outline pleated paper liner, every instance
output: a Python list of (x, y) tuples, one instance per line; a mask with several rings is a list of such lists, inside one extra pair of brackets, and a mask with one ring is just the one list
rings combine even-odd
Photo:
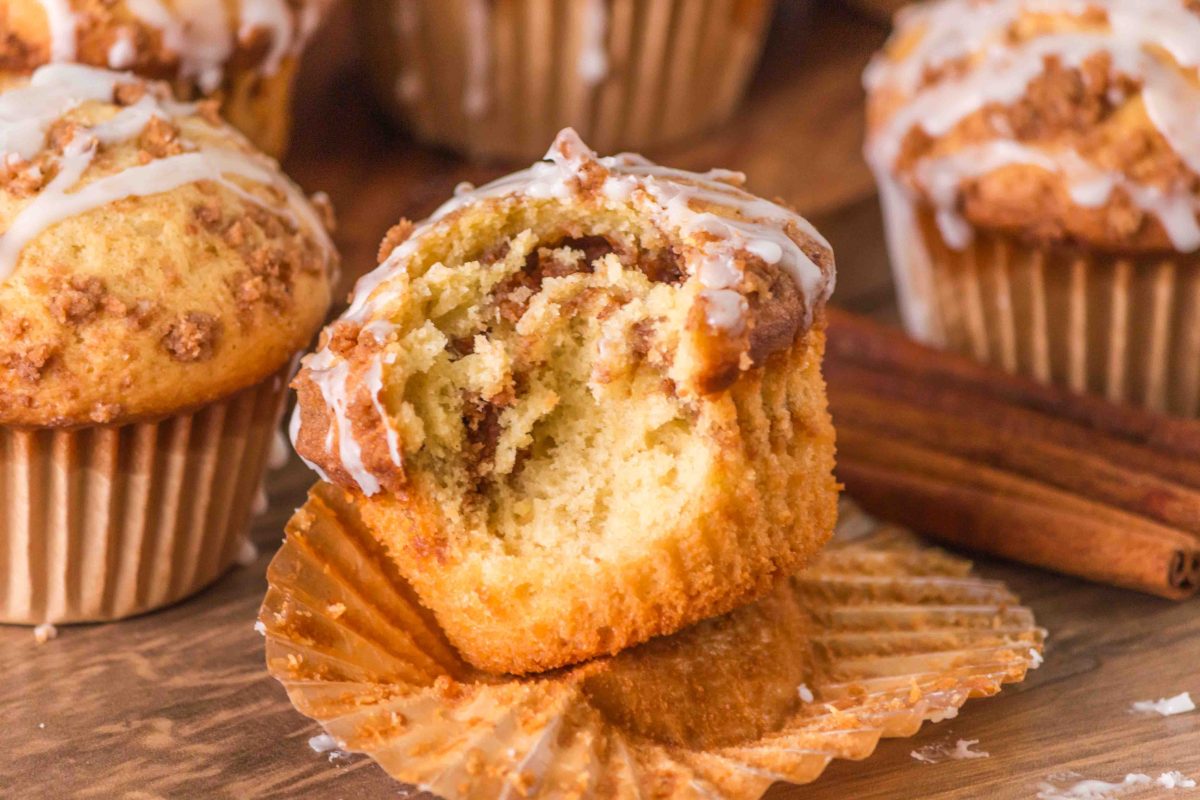
[(288, 525), (286, 542), (268, 569), (269, 588), (260, 615), (269, 671), (284, 685), (295, 708), (320, 723), (340, 747), (369, 755), (397, 780), (448, 798), (559, 797), (757, 798), (775, 781), (806, 783), (816, 779), (833, 758), (860, 759), (869, 756), (882, 736), (911, 736), (926, 721), (953, 717), (968, 698), (993, 695), (1039, 662), (1044, 633), (1004, 585), (971, 577), (969, 563), (923, 546), (902, 530), (875, 530), (870, 520), (852, 512), (841, 528), (858, 539), (836, 544), (804, 572), (758, 603), (605, 659), (522, 679), (476, 673), (459, 659), (339, 489), (319, 483)]
[(520, 0), (504, 3), (469, 0), (358, 0), (359, 20), (382, 101), (420, 139), (477, 156), (526, 160), (540, 158), (560, 128), (572, 126), (600, 152), (647, 149), (695, 134), (729, 119), (740, 101), (760, 53), (775, 0), (566, 0)]
[(29, 624), (112, 620), (148, 611), (178, 601), (212, 582), (234, 563), (245, 535), (286, 390), (285, 372), (195, 412), (149, 423), (56, 430), (0, 428), (0, 622)]
[[(972, 244), (960, 252), (945, 246), (929, 211), (919, 211), (915, 244), (928, 252), (933, 296), (924, 298), (934, 318), (929, 331), (909, 331), (933, 343), (1034, 379), (1160, 412), (1189, 417), (1200, 415), (1200, 293), (1200, 257), (1178, 254), (1137, 258), (1039, 247), (1002, 234), (978, 231)], [(897, 267), (897, 281), (904, 281), (925, 269), (908, 256)]]

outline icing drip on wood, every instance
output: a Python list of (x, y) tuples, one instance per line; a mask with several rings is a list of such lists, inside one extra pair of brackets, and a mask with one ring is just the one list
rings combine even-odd
[[(50, 226), (124, 198), (154, 195), (197, 181), (213, 181), (247, 200), (274, 211), (279, 210), (232, 178), (278, 189), (287, 199), (287, 208), (294, 222), (305, 229), (324, 251), (327, 266), (332, 260), (333, 246), (317, 214), (297, 188), (281, 175), (273, 161), (258, 153), (230, 148), (203, 148), (184, 140), (186, 152), (157, 159), (81, 184), (100, 146), (135, 140), (154, 117), (169, 120), (194, 115), (195, 106), (172, 101), (165, 86), (147, 85), (146, 95), (107, 120), (90, 126), (81, 123), (57, 160), (56, 176), (10, 219), (0, 239), (0, 282), (15, 270), (25, 246)], [(47, 130), (57, 120), (88, 102), (110, 103), (117, 85), (138, 81), (131, 75), (76, 65), (48, 65), (34, 72), (28, 85), (0, 95), (0, 158), (5, 162), (30, 159), (44, 150)]]
[[(893, 173), (906, 136), (916, 128), (933, 137), (945, 135), (966, 118), (992, 104), (1008, 106), (1024, 98), (1051, 60), (1076, 69), (1098, 53), (1110, 56), (1112, 72), (1138, 81), (1148, 116), (1162, 136), (1189, 168), (1200, 173), (1200, 127), (1194, 123), (1195, 109), (1200, 108), (1200, 88), (1180, 71), (1200, 69), (1200, 17), (1181, 0), (991, 0), (984, 2), (943, 0), (909, 8), (898, 17), (899, 29), (921, 31), (915, 45), (899, 59), (880, 53), (867, 69), (863, 79), (870, 91), (896, 91), (907, 97), (901, 109), (871, 135), (865, 151), (877, 176)], [(1159, 220), (1179, 252), (1200, 250), (1200, 199), (1185, 186), (1158, 187), (1140, 183), (1086, 162), (1078, 152), (1032, 147), (997, 134), (999, 138), (951, 156), (916, 164), (915, 181), (930, 194), (946, 244), (961, 249), (971, 242), (972, 230), (957, 210), (963, 183), (1010, 165), (1031, 165), (1066, 178), (1072, 200), (1082, 207), (1102, 207), (1119, 188), (1141, 209)], [(1045, 33), (1013, 46), (1006, 37), (1013, 25), (1032, 12), (1077, 16), (1099, 11), (1107, 17), (1107, 26), (1089, 26), (1086, 31)], [(927, 75), (967, 57), (975, 57), (964, 74), (923, 85)]]
[[(816, 310), (827, 301), (835, 286), (835, 270), (820, 268), (788, 234), (792, 229), (821, 249), (832, 250), (827, 242), (806, 219), (780, 205), (754, 196), (740, 188), (745, 175), (721, 169), (698, 173), (659, 166), (633, 153), (600, 158), (569, 128), (560, 133), (542, 162), (477, 188), (465, 183), (374, 270), (358, 280), (350, 306), (340, 319), (360, 324), (381, 343), (386, 341), (391, 325), (377, 316), (400, 290), (387, 285), (389, 279), (401, 273), (435, 226), (453, 212), (489, 200), (505, 198), (630, 205), (653, 222), (684, 240), (694, 250), (687, 267), (699, 282), (708, 322), (714, 330), (736, 335), (744, 331), (748, 306), (738, 287), (743, 279), (742, 262), (747, 255), (779, 267), (793, 278), (803, 297), (804, 328), (811, 326)], [(378, 479), (363, 465), (360, 445), (354, 441), (345, 415), (353, 390), (365, 388), (386, 431), (390, 459), (398, 468), (401, 462), (396, 433), (381, 402), (384, 352), (380, 352), (360, 383), (357, 377), (352, 385), (346, 360), (325, 347), (304, 359), (305, 368), (337, 420), (327, 434), (326, 449), (337, 456), (348, 473), (368, 496), (380, 490)], [(290, 428), (294, 443), (299, 427), (299, 410), (295, 411)], [(712, 207), (724, 209), (729, 217), (705, 210)]]

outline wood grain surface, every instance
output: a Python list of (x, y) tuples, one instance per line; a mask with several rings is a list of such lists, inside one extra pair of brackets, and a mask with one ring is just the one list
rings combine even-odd
[[(262, 554), (255, 563), (235, 570), (205, 592), (169, 610), (112, 625), (63, 627), (58, 638), (38, 647), (29, 629), (0, 626), (0, 798), (396, 798), (407, 794), (365, 758), (318, 755), (306, 743), (319, 729), (295, 712), (262, 665), (262, 638), (251, 628), (265, 587), (265, 566), (312, 476), (295, 460), (269, 481), (271, 510), (255, 522), (253, 537)], [(1073, 771), (1091, 779), (1120, 780), (1126, 773), (1178, 770), (1200, 779), (1200, 712), (1167, 718), (1129, 714), (1129, 703), (1190, 690), (1200, 696), (1200, 620), (1195, 603), (1180, 605), (1010, 565), (981, 560), (979, 573), (1008, 582), (1051, 632), (1045, 664), (1024, 683), (991, 700), (971, 701), (957, 719), (926, 726), (916, 738), (886, 741), (867, 762), (833, 764), (820, 782), (808, 787), (775, 787), (771, 798), (1033, 798), (1051, 774)], [(839, 256), (838, 304), (893, 319), (892, 295), (870, 177), (859, 156), (862, 118), (858, 71), (886, 33), (877, 17), (821, 0), (811, 25), (788, 11), (786, 0), (743, 116), (701, 140), (654, 156), (684, 167), (726, 166), (747, 171), (753, 190), (794, 203), (828, 234)], [(446, 155), (417, 148), (382, 123), (362, 86), (352, 54), (353, 35), (340, 17), (314, 46), (304, 85), (289, 170), (307, 189), (328, 191), (339, 210), (347, 281), (370, 266), (383, 231), (401, 216), (420, 217), (434, 208), (460, 180), (482, 181), (507, 169), (466, 165)], [(922, 765), (909, 756), (914, 747), (974, 738), (990, 758)], [(1149, 790), (1137, 797), (1180, 795)]]

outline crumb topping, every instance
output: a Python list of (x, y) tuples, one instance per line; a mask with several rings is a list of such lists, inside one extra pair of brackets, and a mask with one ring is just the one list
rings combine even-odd
[[(402, 479), (404, 451), (420, 451), (430, 434), (411, 407), (399, 414), (407, 420), (399, 433), (385, 390), (388, 370), (420, 373), (425, 381), (444, 366), (451, 387), (436, 390), (458, 423), (453, 445), (478, 486), (500, 474), (514, 480), (534, 457), (528, 429), (566, 402), (588, 403), (579, 392), (626, 391), (621, 380), (646, 380), (684, 426), (696, 416), (695, 405), (730, 388), (743, 373), (765, 364), (770, 355), (793, 346), (813, 324), (835, 285), (832, 249), (810, 224), (786, 207), (741, 190), (743, 175), (720, 170), (697, 174), (661, 167), (634, 155), (600, 158), (567, 129), (557, 139), (544, 162), (479, 188), (464, 187), (420, 226), (403, 219), (383, 240), (378, 268), (359, 282), (347, 313), (326, 330), (317, 351), (306, 359), (295, 384), (301, 397), (292, 436), (298, 451), (335, 480), (370, 495)], [(534, 218), (529, 230), (494, 232), (490, 222), (476, 230), (469, 221), (493, 209), (502, 220)], [(470, 274), (444, 293), (425, 283), (424, 271)], [(431, 251), (453, 246), (454, 259), (430, 264)], [(549, 364), (555, 352), (569, 376), (561, 384)], [(595, 226), (601, 219), (616, 226), (605, 233)], [(564, 320), (590, 321), (558, 331)]]
[(183, 362), (193, 362), (206, 360), (212, 357), (221, 329), (221, 321), (213, 315), (203, 312), (190, 311), (182, 314), (169, 325), (161, 341), (163, 347), (173, 359)]
[[(273, 363), (319, 323), (338, 262), (325, 224), (332, 216), (319, 198), (315, 205), (269, 160), (223, 123), (213, 126), (204, 118), (216, 105), (177, 102), (166, 85), (75, 64), (56, 64), (40, 68), (27, 80), (12, 81), (0, 95), (0, 188), (5, 210), (0, 217), (0, 295), (6, 296), (0, 324), (0, 422), (37, 425), (117, 423), (172, 410), (181, 392), (171, 382), (195, 383), (195, 400), (223, 395), (262, 377), (267, 359)], [(101, 227), (63, 224), (103, 208)], [(258, 343), (249, 348), (223, 347), (228, 336), (254, 336)], [(222, 366), (210, 374), (191, 367), (219, 359)]]
[(1188, 252), (1200, 249), (1200, 137), (1192, 120), (1200, 103), (1200, 13), (1192, 0), (1150, 0), (1137, 4), (1116, 0), (1030, 2), (1026, 0), (950, 0), (913, 7), (899, 15), (896, 35), (868, 69), (865, 78), (870, 94), (870, 123), (866, 152), (880, 180), (896, 184), (896, 195), (932, 204), (943, 239), (951, 248), (964, 249), (973, 238), (968, 219), (998, 226), (1017, 216), (1023, 229), (1057, 240), (1081, 239), (1113, 245), (1162, 242), (1162, 248)]
[(103, 306), (107, 298), (107, 293), (103, 281), (95, 276), (74, 276), (61, 282), (59, 286), (51, 292), (49, 299), (49, 307), (56, 320), (65, 325), (78, 325), (89, 321)]
[(215, 93), (227, 83), (227, 70), (253, 69), (264, 77), (276, 74), (285, 60), (298, 57), (325, 14), (331, 0), (294, 0), (237, 4), (235, 14), (221, 14), (222, 22), (214, 22), (209, 4), (163, 5), (102, 0), (74, 0), (62, 11), (46, 17), (46, 26), (32, 25), (19, 18), (9, 20), (2, 33), (4, 46), (0, 51), (0, 69), (27, 73), (49, 62), (72, 62), (171, 78), (198, 95)]

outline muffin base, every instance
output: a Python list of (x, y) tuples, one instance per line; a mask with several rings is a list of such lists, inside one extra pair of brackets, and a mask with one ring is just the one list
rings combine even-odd
[(0, 426), (0, 622), (27, 624), (115, 620), (155, 609), (187, 597), (217, 579), (237, 559), (265, 467), (286, 389), (285, 372), (195, 412), (146, 423), (66, 429), (22, 429)]
[(1129, 255), (1087, 252), (1077, 248), (1043, 246), (1003, 233), (976, 229), (972, 244), (959, 251), (945, 245), (931, 211), (918, 209), (902, 222), (886, 203), (893, 269), (906, 311), (905, 325), (916, 338), (1040, 381), (1161, 412), (1194, 418), (1200, 413), (1200, 255), (1173, 254)]
[(296, 58), (289, 57), (282, 60), (276, 72), (269, 76), (260, 74), (257, 70), (240, 71), (232, 76), (221, 103), (221, 115), (242, 132), (256, 147), (276, 159), (282, 159), (288, 148), (292, 124), (292, 99), (298, 62)]
[(467, 662), (486, 672), (520, 674), (544, 670), (607, 654), (735, 608), (769, 592), (781, 579), (800, 569), (829, 538), (836, 522), (838, 485), (833, 475), (835, 444), (820, 367), (825, 342), (820, 324), (788, 350), (773, 355), (763, 367), (742, 375), (713, 411), (716, 421), (707, 446), (715, 452), (704, 492), (691, 500), (674, 530), (646, 532), (643, 540), (623, 550), (619, 559), (586, 562), (543, 550), (518, 553), (447, 552), (440, 543), (455, 540), (438, 506), (415, 485), (403, 498), (382, 494), (368, 499), (356, 496), (367, 524), (386, 546), (402, 572)]
[(755, 800), (776, 780), (804, 784), (817, 779), (833, 758), (861, 759), (870, 755), (881, 737), (912, 736), (925, 721), (952, 718), (968, 698), (990, 696), (1040, 663), (1044, 633), (1004, 585), (971, 577), (970, 563), (918, 544), (898, 529), (874, 530), (874, 521), (854, 514), (842, 530), (857, 527), (860, 539), (830, 546), (804, 571), (755, 604), (602, 660), (523, 679), (502, 679), (472, 671), (450, 648), (341, 490), (319, 483), (289, 524), (287, 539), (268, 570), (269, 587), (259, 617), (266, 640), (266, 668), (283, 684), (296, 710), (320, 722), (339, 747), (365, 753), (397, 780), (447, 798), (686, 797)]

